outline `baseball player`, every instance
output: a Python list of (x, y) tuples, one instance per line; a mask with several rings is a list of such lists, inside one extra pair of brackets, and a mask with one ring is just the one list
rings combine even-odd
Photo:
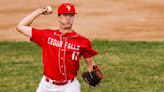
[(89, 72), (93, 70), (93, 67), (95, 64), (92, 57), (98, 53), (92, 48), (91, 43), (88, 39), (76, 33), (72, 28), (72, 27), (76, 13), (74, 5), (70, 3), (64, 3), (58, 7), (58, 15), (57, 17), (59, 25), (59, 29), (54, 30), (50, 29), (39, 29), (31, 27), (30, 25), (35, 19), (41, 15), (45, 15), (52, 14), (47, 7), (45, 8), (40, 8), (34, 11), (26, 17), (20, 21), (16, 28), (17, 30), (26, 36), (30, 38), (30, 40), (34, 42), (40, 46), (42, 50), (42, 60), (44, 69), (43, 76), (39, 85), (36, 92), (80, 92), (80, 86), (79, 82), (76, 78), (77, 74), (77, 72), (79, 69), (79, 62), (81, 58), (81, 56), (83, 56), (87, 64), (87, 69)]

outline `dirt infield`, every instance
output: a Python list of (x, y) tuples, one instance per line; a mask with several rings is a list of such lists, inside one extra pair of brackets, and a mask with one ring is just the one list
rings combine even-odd
[[(164, 39), (164, 0), (100, 0), (68, 0), (73, 3), (74, 3), (77, 9), (78, 15), (77, 13), (75, 22), (74, 26), (74, 29), (79, 33), (90, 38), (91, 39), (97, 39), (120, 40), (135, 40), (133, 41), (144, 40), (148, 41), (152, 40), (163, 41)], [(46, 0), (48, 1), (42, 0), (1, 0), (0, 5), (0, 41), (26, 41), (30, 40), (26, 37), (25, 37), (16, 31), (15, 28), (19, 21), (28, 14), (32, 12), (34, 10), (40, 7), (43, 7), (48, 5), (52, 5), (54, 9), (55, 10), (53, 15), (47, 16), (42, 16), (37, 19), (32, 25), (33, 27), (40, 28), (47, 28), (56, 29), (58, 28), (58, 24), (56, 18), (57, 15), (55, 11), (58, 5), (65, 1), (66, 0)]]

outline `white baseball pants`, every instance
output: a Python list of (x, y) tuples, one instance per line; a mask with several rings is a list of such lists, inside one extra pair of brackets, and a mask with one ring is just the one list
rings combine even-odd
[(80, 86), (79, 82), (76, 78), (71, 82), (64, 85), (55, 85), (51, 83), (46, 81), (46, 77), (44, 76), (43, 76), (40, 83), (38, 88), (36, 92), (82, 92), (80, 90)]

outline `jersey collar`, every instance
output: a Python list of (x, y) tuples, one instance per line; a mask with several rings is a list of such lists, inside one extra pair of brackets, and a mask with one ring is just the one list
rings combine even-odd
[(69, 37), (73, 38), (71, 37), (77, 37), (79, 35), (74, 31), (67, 33), (64, 34), (62, 33), (58, 30), (55, 31), (57, 32), (53, 33), (58, 36)]

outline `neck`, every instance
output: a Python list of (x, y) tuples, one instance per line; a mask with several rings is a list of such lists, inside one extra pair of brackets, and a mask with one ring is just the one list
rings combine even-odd
[(73, 31), (72, 27), (66, 27), (68, 28), (62, 27), (60, 25), (59, 31), (63, 33), (63, 34), (71, 32), (73, 32)]
[(64, 33), (63, 34), (71, 32), (73, 32), (73, 29), (71, 28), (59, 28), (60, 32)]

